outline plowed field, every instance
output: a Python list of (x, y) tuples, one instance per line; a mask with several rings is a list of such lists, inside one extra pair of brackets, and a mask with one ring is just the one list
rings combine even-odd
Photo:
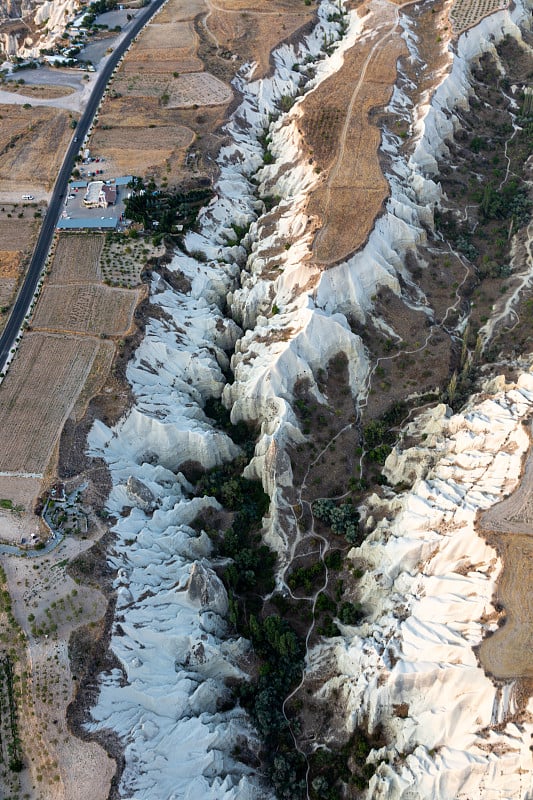
[(2, 384), (0, 395), (0, 471), (16, 471), (39, 474), (43, 472), (49, 460), (51, 452), (65, 419), (68, 415), (89, 372), (100, 345), (97, 340), (83, 337), (67, 337), (29, 333), (23, 338), (19, 352)]
[(65, 333), (79, 333), (99, 335), (119, 335), (127, 332), (139, 294), (135, 291), (95, 285), (62, 286), (52, 285), (45, 287), (39, 300), (32, 324), (35, 329)]
[(49, 284), (67, 284), (92, 283), (101, 279), (99, 260), (104, 242), (104, 234), (79, 233), (61, 233), (59, 237), (53, 260)]

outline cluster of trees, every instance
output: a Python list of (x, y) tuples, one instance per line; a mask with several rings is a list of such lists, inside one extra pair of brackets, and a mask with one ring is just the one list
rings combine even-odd
[(303, 668), (304, 648), (302, 643), (286, 620), (277, 615), (271, 615), (262, 620), (251, 614), (247, 631), (255, 651), (263, 661), (257, 681), (241, 687), (241, 702), (249, 709), (258, 731), (268, 748), (268, 772), (278, 797), (294, 800), (305, 797), (305, 761), (295, 750), (287, 720), (283, 711), (284, 700), (300, 678)]
[(313, 514), (330, 526), (333, 532), (338, 535), (344, 535), (349, 543), (355, 544), (359, 542), (360, 538), (359, 533), (359, 524), (360, 516), (355, 507), (350, 503), (345, 503), (338, 505), (332, 500), (328, 499), (320, 499), (313, 502), (312, 507)]
[(378, 464), (383, 465), (391, 450), (396, 438), (393, 428), (401, 423), (407, 411), (407, 405), (403, 402), (395, 402), (379, 419), (373, 420), (366, 425), (363, 431), (363, 438), (366, 452), (369, 460)]
[(287, 578), (287, 583), (292, 590), (301, 588), (307, 593), (311, 593), (315, 584), (319, 579), (323, 581), (324, 570), (324, 566), (321, 561), (317, 561), (316, 563), (308, 567), (300, 567), (293, 570)]
[(243, 421), (234, 424), (231, 422), (230, 413), (225, 407), (219, 399), (211, 398), (206, 401), (204, 408), (204, 413), (214, 421), (217, 427), (225, 431), (237, 445), (241, 447), (248, 458), (253, 456), (255, 445), (255, 431), (250, 425)]
[[(19, 772), (23, 769), (24, 765), (22, 758), (22, 751), (18, 728), (18, 723), (17, 710), (13, 684), (14, 682), (14, 672), (12, 660), (9, 656), (5, 656), (1, 662), (1, 667), (3, 675), (7, 697), (8, 726), (10, 735), (7, 745), (9, 760), (9, 769), (14, 772)], [(5, 712), (5, 708), (1, 708), (1, 712)]]
[[(263, 609), (262, 597), (274, 589), (275, 553), (261, 541), (259, 530), (262, 518), (268, 508), (269, 499), (259, 482), (246, 479), (241, 474), (244, 464), (243, 458), (204, 474), (197, 482), (197, 492), (215, 496), (224, 507), (234, 513), (231, 527), (227, 529), (219, 543), (219, 553), (232, 560), (224, 571), (223, 578), (228, 590), (230, 602), (230, 620), (241, 634), (250, 639), (261, 665), (256, 679), (241, 684), (236, 691), (242, 705), (247, 708), (265, 745), (268, 774), (279, 798), (290, 798), (294, 800), (305, 797), (305, 761), (295, 750), (289, 726), (283, 710), (284, 700), (300, 678), (303, 665), (304, 647), (287, 620), (278, 615), (261, 616)], [(220, 408), (213, 406), (209, 409), (223, 423), (225, 418)]]
[(95, 0), (90, 5), (88, 10), (84, 18), (84, 23), (88, 28), (93, 24), (98, 16), (108, 11), (115, 10), (118, 6), (118, 0)]
[(346, 744), (334, 752), (325, 748), (319, 748), (310, 756), (311, 770), (315, 776), (312, 781), (313, 800), (339, 800), (341, 796), (339, 789), (339, 782), (349, 783), (361, 790), (367, 788), (369, 779), (375, 773), (376, 765), (366, 763), (372, 746), (370, 739), (362, 730), (356, 729)]
[(480, 208), (483, 218), (487, 220), (513, 218), (517, 228), (527, 223), (530, 217), (531, 205), (526, 188), (516, 179), (511, 179), (499, 187), (493, 181), (485, 186), (480, 201)]
[(176, 233), (177, 226), (181, 225), (184, 231), (193, 226), (200, 210), (210, 199), (213, 193), (211, 187), (201, 187), (182, 192), (158, 190), (154, 182), (150, 181), (146, 186), (140, 178), (135, 178), (130, 186), (133, 190), (130, 197), (125, 201), (125, 216), (132, 221), (141, 223), (145, 230), (156, 230), (159, 235)]

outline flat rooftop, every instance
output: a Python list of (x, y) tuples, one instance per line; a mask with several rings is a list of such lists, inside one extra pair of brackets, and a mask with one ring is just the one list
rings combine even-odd
[(62, 230), (87, 229), (116, 229), (119, 221), (116, 217), (106, 217), (104, 218), (64, 218), (60, 219), (56, 227)]

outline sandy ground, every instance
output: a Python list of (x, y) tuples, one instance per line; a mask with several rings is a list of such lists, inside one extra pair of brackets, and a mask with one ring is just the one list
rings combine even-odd
[(18, 510), (8, 510), (0, 509), (0, 542), (10, 544), (20, 544), (22, 538), (29, 540), (33, 534), (38, 535), (41, 529), (39, 519), (34, 515), (32, 510), (34, 501), (40, 491), (41, 481), (35, 478), (26, 478), (15, 476), (0, 475), (0, 499), (9, 499)]
[(487, 537), (489, 542), (496, 546), (503, 560), (504, 566), (495, 594), (495, 602), (504, 608), (503, 625), (494, 634), (483, 641), (479, 649), (479, 658), (484, 669), (491, 675), (498, 679), (528, 678), (533, 676), (533, 624), (533, 595), (527, 588), (533, 586), (533, 529), (529, 536), (513, 534), (500, 534)]
[(531, 657), (533, 650), (533, 595), (524, 588), (533, 586), (533, 448), (531, 448), (526, 461), (521, 481), (516, 490), (505, 499), (493, 506), (480, 517), (480, 527), (489, 542), (495, 546), (503, 561), (503, 569), (495, 594), (495, 603), (505, 610), (501, 620), (502, 626), (492, 636), (484, 640), (479, 650), (479, 656), (484, 669), (496, 678), (505, 679), (529, 677), (533, 676), (533, 661)]

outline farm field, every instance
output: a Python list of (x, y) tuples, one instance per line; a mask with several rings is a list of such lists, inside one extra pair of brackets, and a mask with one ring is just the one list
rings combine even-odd
[(99, 266), (99, 260), (104, 243), (104, 235), (97, 233), (61, 233), (58, 237), (48, 282), (50, 284), (78, 284), (93, 283), (101, 280), (101, 272)]
[(388, 101), (396, 75), (396, 61), (405, 51), (405, 45), (395, 27), (394, 8), (368, 4), (369, 12), (365, 17), (365, 28), (378, 31), (376, 37), (367, 39), (365, 44), (360, 43), (345, 54), (343, 66), (333, 79), (326, 80), (303, 101), (300, 127), (318, 170), (324, 173), (323, 181), (310, 197), (308, 213), (319, 218), (322, 224), (314, 243), (314, 255), (319, 264), (327, 266), (335, 263), (355, 252), (366, 240), (389, 191), (378, 158), (380, 139), (379, 128), (371, 123), (369, 116), (372, 109), (382, 106)]
[[(246, 59), (258, 62), (257, 75), (268, 72), (270, 51), (275, 43), (290, 36), (312, 18), (314, 11), (303, 4), (295, 11), (294, 5), (286, 0), (250, 3), (234, 2), (206, 3), (195, 0), (192, 5), (180, 0), (171, 0), (142, 33), (115, 77), (112, 88), (101, 109), (98, 124), (91, 137), (90, 148), (104, 157), (110, 168), (117, 172), (133, 172), (173, 187), (191, 175), (212, 174), (211, 162), (201, 157), (188, 167), (184, 161), (188, 149), (196, 145), (201, 156), (206, 153), (212, 157), (222, 138), (215, 134), (234, 95), (229, 83), (236, 70)], [(205, 14), (199, 37), (194, 28), (194, 18)], [(237, 61), (232, 61), (232, 49), (238, 54)]]
[[(184, 73), (203, 71), (203, 64), (196, 54), (199, 42), (193, 26), (194, 17), (205, 8), (203, 3), (184, 4), (184, 0), (170, 0), (164, 10), (142, 32), (136, 44), (120, 68), (113, 82), (112, 90), (104, 102), (99, 117), (99, 123), (92, 135), (90, 145), (93, 152), (98, 152), (116, 172), (133, 172), (144, 177), (150, 175), (173, 186), (182, 178), (185, 155), (195, 138), (195, 125), (178, 110), (172, 107), (176, 97), (182, 98), (186, 92), (174, 87)], [(224, 94), (218, 86), (207, 85), (204, 92), (212, 102), (217, 94), (222, 98), (219, 102), (224, 103), (233, 96), (230, 88), (223, 84)], [(200, 106), (204, 103), (201, 78), (193, 105)], [(223, 121), (220, 113), (216, 112), (207, 121), (209, 125)]]
[(170, 82), (167, 91), (169, 97), (168, 108), (189, 107), (196, 107), (198, 96), (202, 97), (202, 105), (219, 105), (229, 103), (233, 96), (231, 89), (221, 81), (208, 73), (201, 72), (181, 75)]
[(0, 112), (2, 123), (0, 129), (0, 185), (3, 192), (11, 192), (19, 195), (25, 192), (36, 194), (36, 188), (41, 187), (47, 192), (51, 189), (54, 182), (65, 151), (72, 134), (70, 126), (71, 116), (67, 111), (40, 106), (29, 108), (18, 105), (0, 104)]
[(95, 339), (84, 337), (74, 337), (27, 333), (22, 340), (19, 352), (2, 384), (0, 395), (0, 472), (21, 472), (39, 475), (44, 472), (64, 421), (68, 415), (88, 375), (101, 344)]
[(124, 334), (130, 326), (132, 314), (138, 299), (138, 293), (130, 290), (96, 285), (69, 285), (61, 286), (54, 283), (44, 287), (32, 320), (32, 329), (49, 332), (93, 334), (97, 336), (103, 334), (109, 336)]
[[(117, 174), (123, 174), (135, 168), (135, 173), (141, 175), (166, 176), (171, 183), (178, 178), (180, 166), (184, 160), (186, 150), (194, 140), (194, 134), (192, 130), (179, 124), (169, 124), (168, 115), (164, 120), (156, 102), (144, 102), (145, 118), (137, 113), (138, 101), (125, 100), (120, 102), (113, 109), (113, 114), (108, 116), (102, 115), (106, 125), (112, 125), (110, 130), (97, 129), (91, 139), (91, 147), (97, 152), (105, 155), (107, 167)], [(154, 126), (156, 130), (148, 128), (148, 124)], [(154, 113), (150, 115), (150, 108)]]
[(484, 17), (499, 9), (508, 7), (508, 0), (455, 0), (449, 14), (450, 19), (452, 23), (454, 33), (458, 34), (467, 29), (475, 25)]
[(107, 234), (100, 259), (100, 268), (104, 282), (112, 286), (119, 286), (130, 288), (138, 286), (141, 281), (141, 276), (150, 258), (163, 256), (165, 252), (165, 245), (155, 247), (149, 239), (132, 239), (124, 237), (119, 234)]

